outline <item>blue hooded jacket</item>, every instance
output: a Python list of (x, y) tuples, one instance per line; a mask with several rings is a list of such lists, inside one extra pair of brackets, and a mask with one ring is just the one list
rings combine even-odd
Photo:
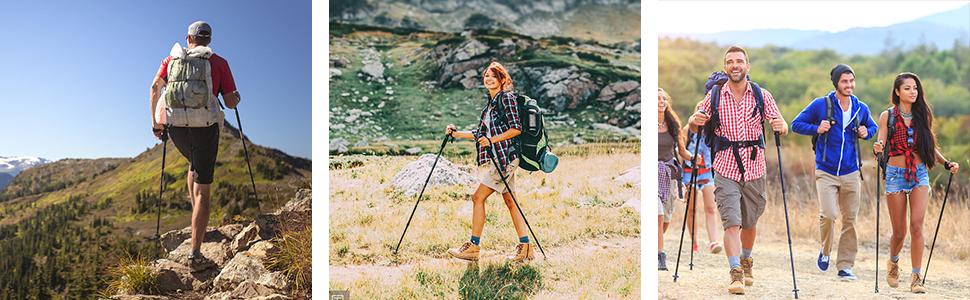
[[(836, 176), (841, 176), (859, 170), (858, 159), (858, 153), (855, 141), (858, 137), (851, 125), (858, 121), (860, 126), (865, 126), (868, 132), (866, 140), (871, 139), (877, 131), (877, 125), (871, 116), (868, 106), (853, 95), (850, 98), (852, 110), (849, 127), (843, 127), (842, 110), (833, 90), (827, 96), (814, 99), (792, 122), (792, 130), (801, 135), (816, 136), (819, 125), (826, 117), (826, 105), (824, 101), (830, 101), (833, 111), (833, 117), (835, 123), (828, 132), (819, 136), (816, 143), (815, 160), (817, 169)], [(823, 161), (823, 150), (827, 159)]]

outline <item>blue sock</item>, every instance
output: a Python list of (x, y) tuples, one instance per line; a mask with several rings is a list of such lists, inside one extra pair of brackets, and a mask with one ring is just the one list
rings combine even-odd
[(915, 274), (920, 274), (920, 268), (912, 268), (912, 273)]
[(519, 242), (522, 243), (529, 243), (529, 237), (527, 236), (521, 236), (523, 237), (519, 237)]
[(476, 245), (480, 245), (480, 237), (478, 236), (471, 236), (470, 242)]
[(752, 253), (752, 249), (742, 249), (741, 256), (741, 258), (750, 258)]
[(898, 262), (899, 260), (899, 256), (891, 256), (891, 260), (894, 262)]
[(732, 269), (735, 268), (737, 268), (741, 266), (740, 259), (738, 256), (728, 256), (728, 258), (729, 264)]

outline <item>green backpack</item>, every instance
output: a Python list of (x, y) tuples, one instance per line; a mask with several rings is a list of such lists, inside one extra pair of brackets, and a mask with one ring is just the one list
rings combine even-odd
[[(523, 94), (517, 93), (513, 93), (516, 97), (517, 108), (522, 128), (521, 134), (513, 138), (517, 151), (517, 155), (519, 159), (519, 167), (528, 171), (536, 171), (541, 170), (546, 173), (552, 173), (558, 164), (559, 159), (552, 151), (544, 125), (542, 113), (537, 101)], [(498, 101), (498, 111), (503, 121), (507, 122), (502, 101)]]

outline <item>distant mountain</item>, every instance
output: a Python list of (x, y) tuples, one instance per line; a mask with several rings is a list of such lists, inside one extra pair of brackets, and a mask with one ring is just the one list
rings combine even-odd
[(702, 41), (714, 42), (721, 45), (726, 45), (737, 44), (746, 47), (762, 47), (767, 45), (786, 46), (804, 40), (813, 38), (819, 36), (825, 35), (826, 31), (810, 30), (778, 29), (757, 29), (759, 30), (736, 31), (728, 31), (715, 33), (697, 34), (676, 33), (666, 34), (662, 34), (663, 37), (686, 37)]
[(6, 173), (0, 173), (0, 191), (4, 188), (13, 180), (14, 176), (10, 174)]
[(0, 191), (3, 191), (6, 186), (21, 172), (29, 168), (45, 164), (51, 162), (48, 160), (43, 158), (26, 156), (14, 157), (4, 157), (0, 156)]
[(897, 47), (908, 49), (923, 44), (928, 44), (940, 49), (950, 49), (957, 41), (970, 46), (970, 4), (957, 9), (924, 17), (913, 21), (880, 27), (858, 27), (832, 33), (822, 31), (782, 29), (762, 29), (742, 31), (729, 31), (707, 34), (689, 34), (679, 33), (661, 34), (665, 37), (684, 37), (707, 42), (714, 42), (720, 45), (738, 44), (748, 47), (761, 47), (769, 44), (801, 50), (809, 50), (830, 49), (842, 54), (852, 55), (859, 54), (870, 55), (880, 53), (888, 47)]
[(932, 23), (966, 31), (970, 31), (970, 3), (960, 8), (927, 16), (916, 20), (915, 21)]

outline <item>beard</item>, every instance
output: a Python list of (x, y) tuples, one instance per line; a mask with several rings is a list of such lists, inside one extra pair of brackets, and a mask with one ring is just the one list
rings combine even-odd
[(729, 73), (729, 78), (732, 82), (736, 83), (743, 82), (747, 76), (747, 72), (742, 69), (738, 74), (736, 77), (733, 73)]
[(843, 88), (839, 88), (838, 90), (837, 88), (837, 93), (841, 95), (846, 97), (851, 96), (854, 89)]

